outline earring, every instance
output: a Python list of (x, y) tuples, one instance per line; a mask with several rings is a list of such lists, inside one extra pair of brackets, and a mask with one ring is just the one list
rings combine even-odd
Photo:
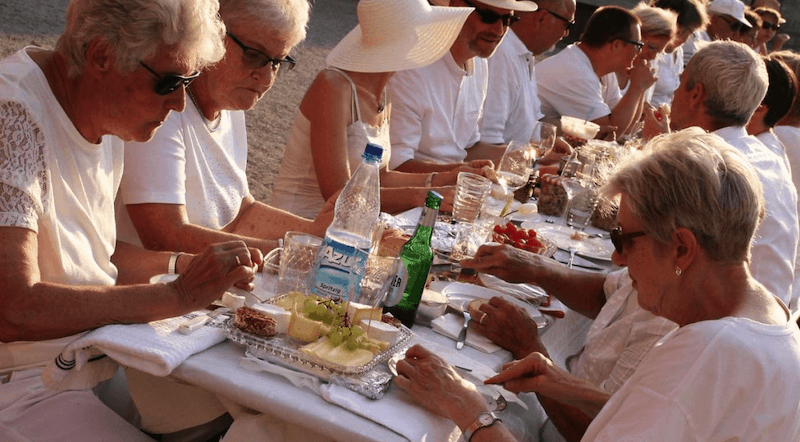
[(675, 271), (675, 272), (677, 276), (681, 276), (682, 275), (682, 271), (680, 267), (677, 267)]

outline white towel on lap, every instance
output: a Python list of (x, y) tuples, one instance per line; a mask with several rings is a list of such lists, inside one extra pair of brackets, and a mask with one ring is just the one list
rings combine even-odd
[(90, 388), (102, 381), (110, 378), (115, 373), (118, 363), (157, 376), (167, 376), (178, 366), (191, 355), (204, 350), (225, 340), (223, 329), (205, 326), (188, 335), (177, 332), (178, 325), (186, 321), (187, 317), (177, 317), (144, 324), (120, 325), (105, 326), (92, 331), (69, 343), (55, 360), (50, 362), (42, 375), (43, 381), (49, 388), (61, 390)]

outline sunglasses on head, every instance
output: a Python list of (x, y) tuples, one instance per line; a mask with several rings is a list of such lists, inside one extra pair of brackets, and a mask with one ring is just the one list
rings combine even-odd
[(769, 30), (773, 30), (777, 31), (781, 28), (779, 24), (775, 24), (767, 21), (763, 21), (762, 26), (762, 28)]
[(162, 75), (159, 74), (153, 69), (140, 60), (139, 64), (154, 75), (157, 79), (154, 89), (155, 93), (162, 96), (167, 95), (173, 92), (181, 86), (186, 87), (196, 78), (200, 75), (200, 70), (186, 77), (174, 74)]
[(613, 245), (617, 253), (621, 255), (623, 253), (625, 245), (629, 246), (631, 242), (634, 238), (646, 235), (644, 231), (633, 232), (629, 233), (622, 233), (622, 227), (615, 227), (610, 233), (610, 238)]
[(575, 20), (570, 20), (565, 17), (562, 16), (549, 10), (544, 9), (547, 12), (558, 19), (566, 23), (565, 30), (569, 31), (568, 30), (576, 24)]
[(717, 16), (719, 17), (729, 25), (732, 31), (738, 33), (742, 31), (744, 27), (743, 23), (740, 22), (734, 19), (730, 19), (722, 15)]
[(283, 59), (279, 59), (273, 58), (258, 50), (247, 46), (231, 33), (226, 31), (227, 36), (243, 50), (243, 61), (245, 65), (252, 69), (259, 69), (271, 63), (271, 68), (279, 74), (293, 69), (297, 62), (292, 57), (288, 56)]
[(624, 38), (620, 38), (618, 39), (622, 41), (630, 44), (635, 46), (637, 52), (641, 52), (644, 46), (644, 43), (640, 41), (636, 41)]
[(501, 15), (490, 9), (480, 9), (468, 0), (463, 0), (464, 3), (469, 6), (474, 8), (476, 13), (478, 14), (482, 23), (487, 24), (493, 24), (502, 19), (503, 26), (507, 27), (517, 22), (521, 17), (510, 14)]

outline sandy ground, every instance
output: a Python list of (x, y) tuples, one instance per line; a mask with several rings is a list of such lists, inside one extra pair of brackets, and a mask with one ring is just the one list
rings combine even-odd
[[(247, 112), (248, 140), (249, 144), (248, 177), (251, 190), (256, 199), (269, 202), (273, 182), (281, 161), (285, 144), (297, 109), (304, 93), (318, 71), (324, 67), (324, 57), (357, 23), (356, 10), (357, 0), (312, 0), (312, 13), (307, 39), (292, 54), (298, 61), (296, 68), (280, 78), (255, 108)], [(52, 48), (64, 28), (64, 15), (69, 0), (0, 0), (0, 57), (4, 57), (27, 45), (34, 45)]]

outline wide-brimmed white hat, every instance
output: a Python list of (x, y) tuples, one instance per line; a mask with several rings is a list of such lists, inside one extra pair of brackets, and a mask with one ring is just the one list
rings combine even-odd
[[(532, 12), (538, 10), (538, 5), (532, 1), (524, 0), (474, 0), (484, 4), (505, 9), (517, 11)], [(429, 0), (432, 4), (440, 6), (447, 6), (450, 4), (450, 0)]]
[(464, 23), (474, 9), (470, 8), (432, 6), (425, 0), (360, 0), (357, 9), (359, 24), (331, 51), (326, 60), (329, 66), (357, 72), (388, 72), (419, 68), (435, 62), (447, 52), (456, 39)]
[(721, 15), (728, 15), (734, 18), (748, 27), (752, 26), (746, 19), (744, 15), (745, 6), (744, 3), (739, 0), (714, 0), (708, 5), (707, 10), (709, 13)]

